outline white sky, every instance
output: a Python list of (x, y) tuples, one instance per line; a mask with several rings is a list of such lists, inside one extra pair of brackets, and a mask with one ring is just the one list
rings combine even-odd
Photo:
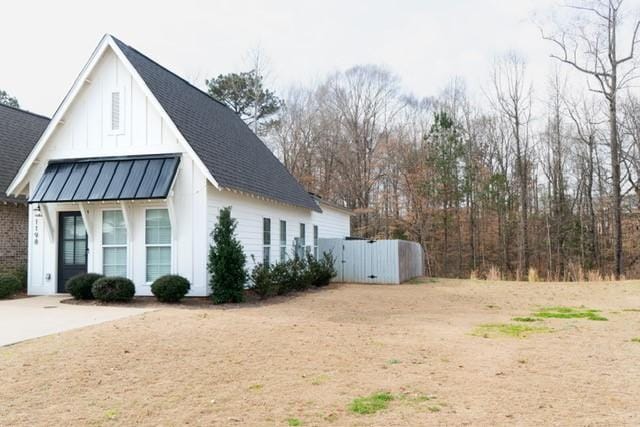
[(202, 87), (205, 78), (228, 72), (245, 70), (247, 51), (259, 45), (269, 58), (273, 88), (280, 92), (290, 84), (306, 84), (323, 79), (328, 73), (358, 64), (371, 63), (384, 65), (400, 76), (405, 89), (419, 96), (436, 95), (455, 75), (464, 78), (469, 88), (480, 95), (479, 87), (486, 84), (494, 57), (512, 48), (523, 53), (529, 62), (529, 71), (543, 86), (552, 63), (548, 56), (552, 47), (542, 40), (533, 20), (534, 13), (546, 14), (557, 0), (368, 0), (287, 0), (201, 1), (197, 0), (149, 1), (118, 0), (100, 1), (39, 1), (21, 0), (7, 2), (1, 7), (0, 44), (0, 87), (18, 98), (23, 108), (49, 116), (53, 113), (103, 34), (111, 33), (185, 78), (199, 81)]

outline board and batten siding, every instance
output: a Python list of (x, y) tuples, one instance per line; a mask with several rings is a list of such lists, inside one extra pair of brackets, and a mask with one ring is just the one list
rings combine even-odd
[[(306, 245), (313, 246), (313, 225), (319, 225), (319, 237), (344, 237), (349, 235), (349, 214), (322, 207), (327, 214), (315, 214), (308, 210), (215, 188), (208, 180), (200, 162), (170, 125), (164, 122), (154, 100), (147, 97), (127, 68), (112, 51), (107, 50), (101, 58), (38, 156), (24, 180), (28, 187), (26, 191), (33, 193), (50, 160), (176, 153), (182, 156), (171, 195), (175, 214), (172, 219), (172, 262), (171, 273), (182, 275), (192, 283), (190, 296), (203, 296), (209, 293), (207, 264), (211, 233), (221, 207), (232, 206), (232, 216), (238, 219), (238, 236), (249, 258), (248, 268), (252, 266), (251, 254), (260, 263), (263, 251), (262, 230), (263, 218), (271, 218), (271, 260), (279, 260), (279, 220), (287, 220), (287, 249), (290, 254), (294, 238), (299, 237), (300, 223), (306, 224)], [(53, 226), (50, 230), (44, 215), (37, 213), (34, 205), (29, 206), (29, 295), (57, 294), (58, 261), (58, 214), (64, 211), (83, 211), (88, 232), (88, 271), (102, 273), (102, 211), (106, 209), (122, 209), (122, 204), (115, 202), (94, 202), (85, 204), (71, 203), (55, 203), (45, 205)], [(151, 295), (146, 277), (145, 210), (152, 207), (169, 208), (171, 203), (161, 200), (126, 202), (131, 228), (127, 235), (128, 255), (128, 277), (134, 281), (137, 295)], [(115, 90), (120, 92), (122, 115), (118, 117), (122, 126), (117, 132), (111, 129), (111, 94)]]
[[(64, 122), (58, 126), (39, 155), (37, 164), (32, 167), (26, 179), (32, 194), (49, 160), (97, 157), (107, 157), (167, 153), (181, 153), (181, 160), (173, 190), (175, 213), (172, 248), (172, 273), (184, 276), (193, 284), (189, 296), (206, 295), (208, 291), (207, 255), (208, 251), (208, 236), (202, 232), (207, 227), (207, 179), (175, 134), (163, 121), (161, 115), (114, 53), (108, 49), (64, 116)], [(54, 230), (51, 236), (42, 215), (36, 215), (34, 205), (29, 207), (29, 294), (34, 295), (57, 293), (57, 221), (60, 212), (82, 210), (77, 203), (47, 204)], [(128, 277), (134, 281), (137, 295), (151, 295), (150, 288), (146, 281), (145, 210), (152, 207), (169, 208), (166, 201), (126, 202), (131, 215), (132, 229), (128, 239)], [(89, 238), (88, 271), (102, 273), (102, 250), (101, 241), (102, 211), (106, 209), (121, 209), (121, 204), (96, 202), (83, 205), (88, 222)], [(115, 133), (111, 131), (111, 116), (105, 112), (109, 110), (111, 90), (121, 90), (122, 129)]]

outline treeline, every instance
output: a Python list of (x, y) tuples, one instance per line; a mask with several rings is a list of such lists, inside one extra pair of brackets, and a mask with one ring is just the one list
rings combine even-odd
[[(426, 248), (428, 273), (436, 276), (467, 277), (472, 274), (522, 278), (533, 268), (542, 279), (572, 280), (609, 275), (640, 276), (637, 209), (640, 191), (640, 101), (629, 83), (637, 76), (633, 58), (638, 26), (623, 49), (615, 39), (623, 33), (621, 1), (602, 0), (570, 11), (582, 19), (575, 27), (554, 27), (544, 37), (550, 40), (549, 50), (558, 58), (558, 70), (550, 76), (530, 76), (524, 56), (509, 52), (495, 61), (491, 78), (473, 100), (463, 82), (455, 79), (438, 97), (418, 98), (402, 91), (399, 79), (387, 69), (367, 64), (333, 74), (316, 86), (290, 89), (264, 137), (290, 170), (309, 190), (354, 210), (352, 234), (369, 238), (397, 238), (417, 241)], [(576, 87), (566, 82), (569, 69), (587, 77), (570, 81), (587, 84)]]

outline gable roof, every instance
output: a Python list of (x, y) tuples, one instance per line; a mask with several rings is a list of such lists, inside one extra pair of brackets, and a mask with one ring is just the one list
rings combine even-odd
[(175, 74), (116, 38), (112, 37), (118, 47), (134, 68), (183, 136), (220, 186), (227, 189), (237, 190), (261, 197), (317, 211), (322, 211), (313, 199), (258, 137), (253, 133), (242, 119), (229, 108)]
[(0, 201), (8, 201), (12, 202), (25, 201), (22, 198), (10, 197), (6, 194), (6, 190), (14, 177), (44, 131), (50, 120), (46, 117), (15, 108), (0, 104)]

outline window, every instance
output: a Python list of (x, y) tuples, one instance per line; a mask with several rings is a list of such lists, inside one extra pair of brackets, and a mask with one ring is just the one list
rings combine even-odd
[(171, 226), (167, 209), (148, 209), (146, 212), (145, 224), (146, 256), (146, 281), (150, 283), (163, 276), (171, 273)]
[(121, 97), (121, 93), (116, 91), (111, 93), (111, 131), (120, 131), (120, 123)]
[(270, 256), (271, 234), (271, 220), (268, 218), (263, 218), (263, 265), (270, 265)]
[(317, 225), (313, 225), (313, 244), (314, 258), (318, 259), (318, 244), (319, 230)]
[(115, 210), (103, 211), (102, 222), (103, 271), (103, 275), (112, 276), (127, 277), (127, 231), (122, 211)]
[(124, 127), (125, 91), (121, 88), (109, 88), (105, 94), (104, 116), (105, 122), (107, 124), (110, 135), (118, 135), (124, 133)]
[(280, 222), (280, 261), (282, 262), (286, 261), (287, 251), (287, 240), (286, 221), (282, 220)]
[(306, 233), (306, 227), (304, 223), (301, 223), (300, 226), (300, 237), (299, 235), (300, 241), (300, 246), (302, 247), (303, 251), (306, 245), (306, 241), (305, 237)]

